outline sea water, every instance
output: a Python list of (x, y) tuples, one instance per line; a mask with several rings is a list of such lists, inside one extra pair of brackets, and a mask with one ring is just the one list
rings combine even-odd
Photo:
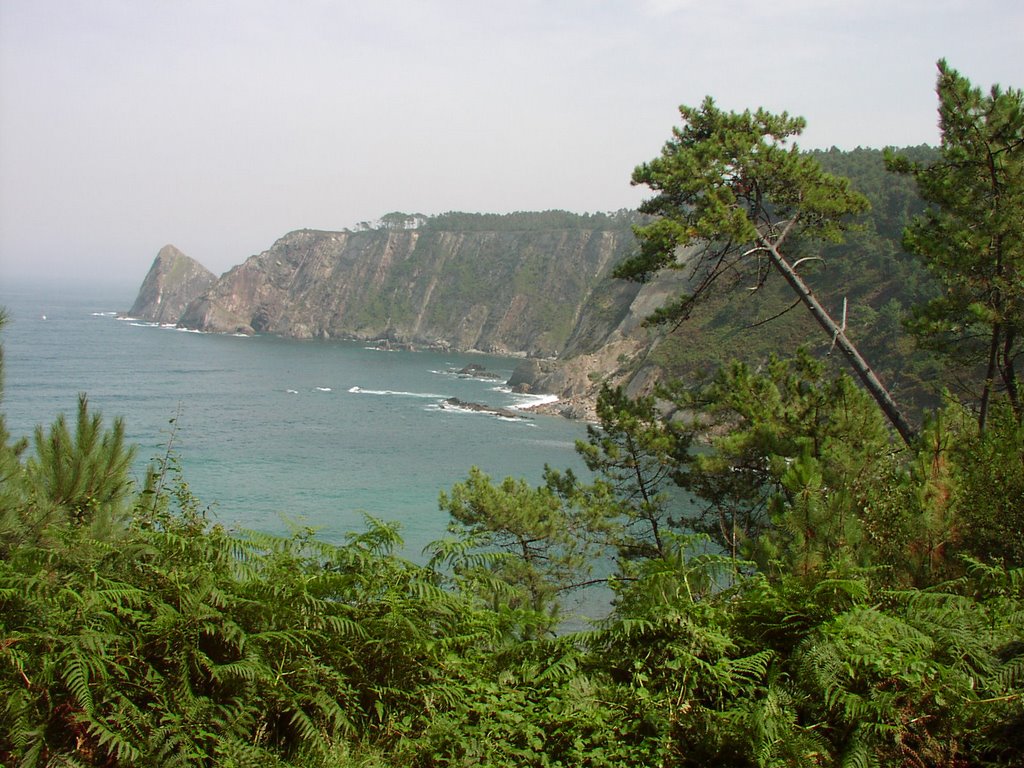
[[(445, 535), (449, 518), (438, 506), (438, 493), (463, 480), (473, 465), (498, 480), (511, 475), (539, 485), (545, 464), (586, 474), (573, 443), (586, 435), (584, 424), (523, 411), (521, 420), (443, 407), (449, 397), (499, 408), (527, 408), (538, 399), (511, 393), (504, 385), (517, 361), (511, 358), (426, 351), (386, 351), (358, 343), (194, 333), (118, 317), (134, 298), (133, 288), (0, 284), (0, 303), (9, 317), (0, 337), (4, 352), (3, 410), (12, 436), (30, 435), (37, 424), (49, 425), (60, 411), (73, 421), (79, 392), (107, 419), (123, 417), (128, 440), (139, 447), (136, 474), (141, 477), (147, 462), (171, 449), (180, 460), (184, 478), (212, 519), (229, 527), (286, 534), (294, 525), (313, 527), (323, 540), (342, 542), (347, 532), (365, 530), (365, 515), (400, 524), (406, 555), (418, 560), (425, 545)], [(469, 365), (481, 366), (496, 378), (459, 374)]]

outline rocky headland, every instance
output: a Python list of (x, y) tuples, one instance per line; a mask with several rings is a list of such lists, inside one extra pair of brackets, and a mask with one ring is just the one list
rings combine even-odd
[(359, 340), (390, 348), (477, 351), (523, 358), (508, 384), (521, 392), (556, 395), (560, 402), (537, 409), (577, 418), (591, 417), (593, 400), (602, 381), (626, 382), (632, 387), (644, 387), (651, 377), (642, 362), (655, 336), (641, 322), (676, 286), (671, 279), (644, 286), (611, 278), (611, 270), (635, 248), (631, 227), (638, 220), (635, 212), (580, 216), (554, 211), (508, 215), (450, 214), (432, 218), (391, 214), (377, 226), (356, 231), (297, 230), (218, 278), (170, 245), (160, 251), (130, 312), (131, 316), (209, 332), (274, 334), (288, 337)]
[(177, 324), (191, 302), (209, 291), (217, 281), (216, 275), (169, 243), (161, 248), (143, 282), (133, 305), (126, 314), (131, 317), (152, 322)]
[[(696, 307), (684, 325), (652, 328), (642, 323), (653, 311), (689, 289), (686, 254), (680, 254), (676, 266), (643, 285), (612, 278), (613, 269), (636, 249), (632, 226), (649, 220), (634, 211), (587, 215), (550, 211), (507, 215), (451, 213), (433, 217), (391, 213), (375, 223), (339, 231), (297, 230), (218, 278), (170, 246), (161, 250), (130, 313), (135, 316), (215, 332), (267, 333), (298, 338), (352, 339), (390, 349), (432, 348), (493, 353), (521, 358), (508, 384), (517, 391), (558, 396), (558, 401), (533, 410), (589, 419), (601, 384), (622, 385), (630, 396), (650, 392), (655, 382), (668, 378), (702, 382), (736, 359), (758, 366), (772, 353), (804, 347), (827, 358), (833, 340), (822, 334), (810, 314), (797, 308), (784, 279), (723, 286)], [(809, 252), (819, 257), (802, 272), (818, 299), (836, 312), (849, 305), (847, 332), (902, 401), (931, 404), (944, 374), (918, 353), (901, 327), (900, 316), (932, 288), (927, 275), (898, 247), (907, 212), (924, 210), (911, 179), (892, 177), (880, 150), (833, 150), (812, 152), (826, 170), (849, 179), (870, 198), (873, 209), (858, 220), (846, 243), (811, 244)], [(907, 148), (930, 163), (929, 148)]]

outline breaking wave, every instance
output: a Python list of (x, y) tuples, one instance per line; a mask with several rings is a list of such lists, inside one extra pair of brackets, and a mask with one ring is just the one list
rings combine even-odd
[(364, 389), (358, 386), (354, 386), (347, 389), (348, 393), (383, 396), (395, 396), (419, 398), (434, 399), (443, 399), (447, 396), (439, 394), (404, 391)]

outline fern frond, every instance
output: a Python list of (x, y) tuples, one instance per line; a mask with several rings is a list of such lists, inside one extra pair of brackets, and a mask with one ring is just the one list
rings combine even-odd
[(555, 658), (538, 671), (534, 678), (538, 683), (563, 682), (573, 676), (579, 670), (579, 658), (574, 648)]
[(78, 706), (89, 716), (93, 716), (93, 700), (90, 682), (90, 671), (89, 666), (83, 658), (76, 650), (73, 649), (62, 655), (58, 661), (58, 666), (61, 677), (64, 681)]
[(1024, 655), (1020, 655), (1003, 663), (998, 669), (994, 677), (995, 689), (1001, 693), (1018, 692), (1024, 695)]
[(292, 709), (289, 719), (289, 723), (295, 728), (296, 734), (303, 743), (306, 748), (313, 750), (323, 746), (322, 733), (320, 729), (308, 714), (300, 707), (296, 707)]
[(728, 660), (728, 669), (730, 674), (747, 681), (752, 682), (763, 680), (767, 675), (769, 666), (775, 657), (774, 651), (767, 649), (748, 656)]
[(128, 740), (125, 736), (123, 730), (111, 728), (100, 719), (90, 719), (86, 724), (87, 731), (105, 751), (106, 751), (119, 763), (131, 765), (139, 762), (143, 756), (142, 750)]

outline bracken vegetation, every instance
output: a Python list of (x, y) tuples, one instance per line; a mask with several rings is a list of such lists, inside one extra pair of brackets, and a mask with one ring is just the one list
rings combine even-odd
[[(134, 454), (118, 421), (107, 427), (82, 396), (73, 424), (63, 417), (28, 440), (12, 440), (0, 415), (0, 762), (5, 766), (844, 766), (1002, 766), (1019, 764), (1024, 753), (1024, 430), (1018, 387), (1024, 216), (1024, 117), (1020, 91), (981, 93), (943, 63), (938, 78), (944, 142), (928, 166), (892, 157), (893, 169), (918, 178), (929, 209), (907, 231), (908, 246), (937, 277), (944, 293), (924, 301), (907, 326), (928, 347), (950, 338), (962, 388), (903, 436), (874, 396), (803, 349), (783, 349), (759, 366), (728, 364), (700, 383), (678, 379), (639, 399), (606, 387), (580, 453), (593, 474), (586, 478), (549, 468), (540, 488), (510, 478), (496, 483), (476, 470), (439, 499), (451, 519), (451, 537), (433, 545), (424, 565), (401, 560), (396, 527), (372, 519), (342, 545), (328, 545), (304, 528), (287, 537), (226, 530), (208, 520), (178, 467), (172, 444), (138, 485), (130, 476)], [(809, 222), (797, 246), (805, 253), (816, 235), (839, 236), (841, 211), (828, 189), (861, 206), (811, 155), (792, 155), (775, 127), (800, 128), (767, 114), (721, 115), (706, 101), (668, 143), (656, 183), (658, 221), (636, 231), (645, 246), (635, 276), (676, 264), (676, 246), (702, 239), (724, 284), (751, 265), (761, 280), (761, 257), (793, 220)], [(757, 160), (725, 184), (686, 185), (673, 173), (693, 173), (709, 138)], [(572, 596), (597, 587), (609, 597), (605, 615), (572, 632), (564, 612)], [(674, 322), (702, 297), (683, 297), (661, 315)], [(955, 260), (939, 232), (963, 244)]]

